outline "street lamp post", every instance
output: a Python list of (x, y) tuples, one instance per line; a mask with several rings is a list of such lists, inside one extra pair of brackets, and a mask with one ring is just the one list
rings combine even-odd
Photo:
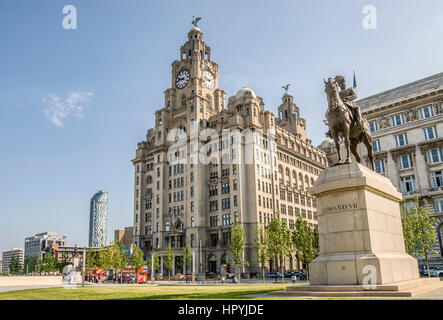
[(192, 257), (192, 282), (195, 282), (195, 250), (193, 250)]
[(82, 287), (86, 286), (85, 285), (85, 273), (86, 257), (86, 251), (87, 250), (83, 249), (83, 257), (82, 274)]

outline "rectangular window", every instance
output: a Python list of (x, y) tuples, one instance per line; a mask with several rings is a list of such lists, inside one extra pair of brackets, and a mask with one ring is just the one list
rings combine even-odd
[(411, 154), (406, 154), (408, 155), (402, 155), (398, 157), (398, 166), (400, 170), (402, 170), (409, 169), (413, 167), (413, 163)]
[(393, 126), (397, 126), (401, 125), (405, 123), (404, 119), (404, 115), (402, 114), (399, 114), (391, 116), (392, 124)]
[(395, 140), (397, 148), (398, 147), (403, 146), (408, 144), (407, 134), (406, 133), (402, 133), (404, 134), (395, 135)]
[(404, 193), (416, 191), (416, 187), (415, 176), (413, 175), (411, 176), (402, 177), (400, 178), (401, 184), (401, 191)]
[(223, 235), (223, 243), (224, 245), (228, 245), (232, 242), (230, 241), (231, 239), (231, 232), (224, 232)]
[(377, 160), (373, 163), (375, 164), (375, 168), (376, 172), (380, 174), (384, 174), (385, 172), (384, 160)]
[(432, 164), (442, 162), (443, 160), (443, 148), (436, 148), (427, 151), (427, 158), (428, 164)]
[(420, 119), (426, 119), (434, 116), (434, 112), (432, 106), (426, 106), (428, 107), (424, 107), (419, 110), (420, 115)]
[(434, 139), (438, 137), (437, 132), (436, 126), (432, 126), (434, 127), (425, 128), (423, 129), (424, 135), (425, 140), (429, 140)]
[(381, 150), (380, 146), (380, 142), (377, 138), (377, 140), (373, 140), (372, 144), (373, 150), (373, 152), (377, 152)]
[(223, 214), (222, 217), (222, 224), (223, 226), (230, 225), (231, 225), (231, 214), (229, 213), (227, 214)]
[(441, 170), (437, 171), (431, 172), (430, 176), (431, 178), (431, 184), (433, 188), (438, 188), (443, 186), (443, 180), (442, 171)]
[(374, 132), (379, 130), (378, 125), (378, 123), (375, 119), (374, 121), (370, 121), (369, 124), (371, 133), (372, 132)]
[(438, 214), (439, 213), (443, 212), (443, 198), (438, 198), (436, 199), (435, 200), (435, 210)]
[(219, 217), (217, 216), (211, 216), (210, 219), (210, 227), (217, 227), (219, 224)]

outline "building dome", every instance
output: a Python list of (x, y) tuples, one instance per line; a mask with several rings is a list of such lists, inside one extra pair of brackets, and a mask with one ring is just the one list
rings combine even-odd
[(252, 97), (255, 98), (256, 98), (256, 94), (255, 93), (252, 89), (245, 87), (244, 87), (240, 89), (236, 92), (235, 99), (243, 98), (246, 93), (251, 94)]
[(291, 96), (292, 98), (292, 94), (291, 93), (287, 91), (287, 92), (284, 93), (284, 96)]
[(196, 31), (201, 33), (201, 30), (197, 27), (194, 26), (189, 32), (191, 32)]

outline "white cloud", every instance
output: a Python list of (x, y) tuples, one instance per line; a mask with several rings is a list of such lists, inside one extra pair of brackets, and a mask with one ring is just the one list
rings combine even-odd
[(93, 94), (92, 92), (86, 92), (74, 91), (69, 93), (69, 94), (64, 100), (54, 94), (50, 94), (42, 98), (47, 107), (44, 111), (47, 118), (55, 125), (60, 127), (64, 126), (62, 122), (63, 119), (71, 115), (81, 119), (84, 117), (83, 111), (84, 105), (88, 103)]

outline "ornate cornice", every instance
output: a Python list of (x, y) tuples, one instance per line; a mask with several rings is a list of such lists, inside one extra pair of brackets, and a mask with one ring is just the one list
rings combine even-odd
[(421, 153), (423, 154), (428, 150), (435, 148), (442, 147), (443, 145), (443, 138), (438, 138), (431, 140), (422, 142), (417, 144), (420, 149)]

